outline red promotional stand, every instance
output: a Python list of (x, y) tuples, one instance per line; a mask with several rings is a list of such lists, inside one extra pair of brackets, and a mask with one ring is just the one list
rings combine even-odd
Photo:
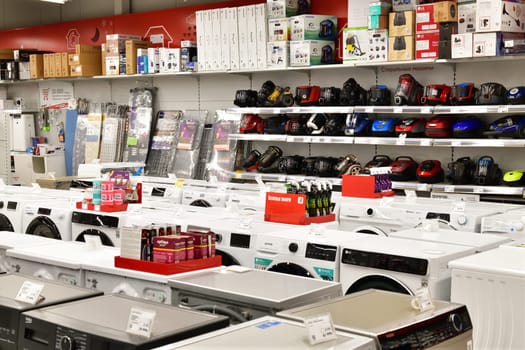
[(306, 207), (306, 195), (302, 194), (292, 194), (272, 192), (268, 192), (266, 196), (265, 217), (265, 221), (277, 222), (280, 223), (302, 225), (308, 225), (312, 223), (322, 223), (335, 221), (335, 214), (323, 215), (325, 216), (308, 217)]

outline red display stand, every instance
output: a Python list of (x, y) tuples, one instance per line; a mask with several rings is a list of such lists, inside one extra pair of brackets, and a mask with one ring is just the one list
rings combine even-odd
[(218, 255), (217, 256), (200, 259), (190, 260), (177, 263), (168, 264), (125, 258), (119, 256), (115, 256), (115, 267), (116, 267), (164, 275), (169, 275), (188, 272), (221, 266), (222, 262), (222, 257)]
[(308, 225), (312, 223), (322, 223), (335, 221), (335, 214), (331, 214), (322, 216), (310, 217), (306, 217), (306, 195), (302, 194), (288, 194), (284, 193), (268, 192), (266, 196), (265, 217), (265, 221), (299, 225)]
[(342, 178), (342, 196), (352, 197), (371, 198), (379, 198), (387, 196), (393, 196), (395, 191), (391, 190), (378, 192), (375, 192), (375, 177), (371, 175), (344, 175)]
[(95, 205), (91, 203), (88, 204), (87, 208), (83, 208), (82, 206), (82, 202), (76, 202), (76, 208), (79, 209), (95, 210), (103, 212), (114, 212), (127, 211), (128, 204), (126, 203), (114, 205), (99, 205), (99, 209), (95, 209)]

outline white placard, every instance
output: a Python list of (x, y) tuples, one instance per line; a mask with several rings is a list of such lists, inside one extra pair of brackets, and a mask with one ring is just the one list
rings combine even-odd
[(405, 133), (401, 133), (403, 134), (400, 134), (398, 138), (396, 140), (396, 145), (405, 145), (406, 141), (407, 134)]
[(74, 99), (74, 93), (73, 84), (70, 82), (50, 81), (46, 82), (39, 83), (40, 107), (50, 109), (55, 109), (68, 108), (70, 100)]
[(41, 293), (44, 287), (44, 284), (37, 283), (30, 281), (25, 281), (16, 295), (15, 300), (33, 305), (36, 305), (39, 301), (43, 299)]
[(455, 187), (450, 185), (446, 185), (444, 189), (445, 192), (455, 192)]
[(465, 212), (466, 203), (464, 202), (456, 202), (454, 203), (453, 204), (452, 211), (455, 212)]
[(433, 309), (434, 305), (431, 299), (430, 293), (428, 287), (422, 287), (415, 292), (415, 297), (412, 299), (411, 304), (413, 308), (422, 312)]
[(332, 340), (337, 338), (333, 324), (332, 319), (330, 314), (325, 314), (314, 317), (305, 320), (305, 325), (308, 331), (308, 338), (311, 345), (314, 345)]
[(150, 338), (152, 331), (156, 312), (151, 310), (146, 310), (134, 307), (132, 307), (129, 315), (127, 327), (126, 332), (128, 333)]

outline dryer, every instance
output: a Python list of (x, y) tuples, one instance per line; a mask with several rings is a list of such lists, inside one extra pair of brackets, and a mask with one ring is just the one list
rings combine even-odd
[(5, 252), (9, 249), (30, 247), (46, 245), (55, 243), (56, 241), (52, 239), (38, 236), (29, 235), (25, 235), (17, 233), (11, 232), (0, 232), (0, 273), (4, 273), (10, 271), (8, 260)]
[(84, 242), (86, 235), (92, 235), (100, 237), (102, 244), (110, 246), (120, 246), (120, 233), (119, 229), (125, 225), (130, 213), (126, 212), (103, 212), (84, 210), (75, 209), (72, 214), (72, 240)]
[(524, 296), (525, 286), (525, 249), (520, 247), (502, 246), (502, 247), (471, 256), (455, 260), (449, 263), (452, 273), (451, 301), (466, 304), (471, 316), (474, 329), (474, 349), (479, 350), (508, 349), (525, 349), (525, 300)]
[(403, 239), (370, 235), (361, 235), (360, 239), (354, 239), (344, 244), (341, 255), (340, 280), (345, 294), (349, 294), (372, 288), (413, 295), (419, 289), (424, 286), (428, 287), (432, 298), (440, 300), (450, 300), (450, 283), (451, 275), (447, 265), (449, 261), (475, 253), (475, 248), (448, 244), (419, 241), (413, 241), (408, 244), (407, 240)]
[(48, 280), (54, 280), (71, 285), (84, 286), (85, 276), (81, 265), (92, 261), (102, 260), (113, 264), (114, 257), (120, 254), (120, 249), (113, 247), (102, 246), (98, 247), (93, 247), (89, 244), (79, 242), (55, 241), (56, 243), (39, 246), (9, 249), (6, 253), (10, 271), (17, 272)]
[(22, 232), (33, 235), (68, 241), (72, 241), (72, 213), (74, 209), (73, 202), (67, 200), (63, 201), (59, 200), (52, 200), (45, 203), (25, 205), (22, 223)]

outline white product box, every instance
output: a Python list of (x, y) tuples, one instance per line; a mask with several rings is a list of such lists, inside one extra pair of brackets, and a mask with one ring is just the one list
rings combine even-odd
[(257, 51), (256, 55), (257, 63), (257, 68), (262, 69), (266, 67), (267, 59), (267, 52), (268, 32), (266, 7), (265, 4), (259, 4), (255, 5), (256, 25), (256, 29)]
[(290, 17), (289, 27), (290, 25), (290, 40), (294, 41), (307, 40), (324, 40), (333, 41), (337, 39), (338, 29), (336, 16), (318, 15), (302, 15), (298, 16)]
[(228, 8), (221, 8), (220, 11), (221, 42), (221, 57), (220, 70), (229, 70), (231, 65), (230, 48), (229, 40), (230, 30), (230, 12)]
[(212, 9), (211, 12), (212, 29), (211, 44), (213, 55), (211, 55), (212, 59), (211, 65), (211, 69), (216, 71), (221, 69), (222, 65), (222, 56), (221, 33), (221, 9)]
[(344, 47), (343, 56), (343, 63), (353, 62), (358, 61), (364, 61), (368, 60), (369, 42), (368, 27), (367, 26), (363, 27), (359, 27), (343, 28), (343, 43)]
[(249, 60), (248, 55), (248, 34), (247, 11), (247, 6), (237, 7), (237, 14), (239, 46), (239, 69), (249, 69), (248, 60)]
[(248, 60), (248, 68), (253, 69), (257, 68), (257, 37), (256, 16), (256, 12), (255, 5), (247, 6), (247, 20), (248, 29), (247, 38)]
[(204, 59), (204, 65), (206, 71), (212, 71), (214, 53), (213, 52), (213, 45), (212, 41), (213, 35), (212, 30), (213, 32), (212, 15), (212, 10), (206, 10), (203, 17), (205, 30), (204, 38), (205, 40), (204, 49), (206, 53)]
[(355, 27), (368, 26), (369, 7), (369, 3), (372, 1), (366, 0), (348, 0), (348, 27)]
[(290, 41), (290, 66), (305, 66), (327, 64), (333, 63), (335, 54), (335, 46), (334, 42), (329, 41), (308, 40), (304, 41)]
[(388, 48), (389, 44), (388, 37), (388, 29), (377, 29), (375, 30), (368, 30), (368, 61), (375, 62), (379, 62), (388, 61)]
[(476, 6), (477, 8), (476, 2), (467, 2), (458, 4), (458, 34), (476, 32)]
[(273, 42), (276, 41), (289, 41), (289, 18), (278, 18), (274, 19), (268, 19), (268, 33), (269, 41)]
[(167, 73), (180, 72), (181, 69), (180, 64), (180, 48), (159, 48), (159, 73)]
[[(143, 49), (144, 48), (140, 48), (138, 49), (137, 50), (137, 73), (140, 74), (147, 74), (149, 66), (148, 61), (148, 52), (147, 48)], [(106, 63), (107, 65), (107, 61), (106, 59)]]
[(476, 57), (497, 56), (502, 55), (502, 51), (500, 47), (502, 47), (501, 42), (502, 36), (500, 32), (492, 32), (490, 33), (473, 33), (473, 47), (472, 56)]
[(205, 63), (204, 65), (206, 55), (205, 44), (205, 39), (204, 16), (204, 11), (196, 11), (195, 16), (196, 14), (196, 37), (197, 41), (198, 63), (198, 71), (205, 71)]
[(283, 41), (277, 41), (273, 42), (267, 42), (267, 67), (276, 67), (285, 68), (290, 65), (290, 43)]
[(159, 73), (160, 69), (159, 70), (160, 64), (159, 66), (160, 60), (160, 53), (159, 48), (148, 48), (148, 74)]
[(472, 57), (473, 53), (473, 33), (462, 33), (460, 34), (452, 34), (451, 39), (451, 56), (454, 60), (454, 58), (468, 58)]
[(476, 32), (492, 32), (496, 31), (511, 32), (525, 32), (525, 4), (514, 2), (498, 0), (478, 0), (476, 10)]
[(238, 25), (237, 8), (228, 8), (229, 16), (230, 19), (229, 24), (229, 37), (230, 59), (230, 70), (239, 70), (240, 66), (239, 57), (239, 44)]
[(113, 57), (106, 57), (105, 60), (106, 70), (105, 75), (119, 75), (119, 66), (120, 62), (119, 57), (115, 57), (111, 56)]
[[(289, 17), (297, 15), (300, 10), (299, 0), (267, 0), (266, 9), (267, 7), (268, 18), (274, 18)], [(305, 7), (310, 8), (310, 0), (301, 0), (301, 1)], [(301, 13), (309, 13), (304, 11)]]
[(420, 0), (393, 0), (392, 2), (392, 6), (393, 12), (410, 11), (416, 10), (416, 6), (420, 4)]

